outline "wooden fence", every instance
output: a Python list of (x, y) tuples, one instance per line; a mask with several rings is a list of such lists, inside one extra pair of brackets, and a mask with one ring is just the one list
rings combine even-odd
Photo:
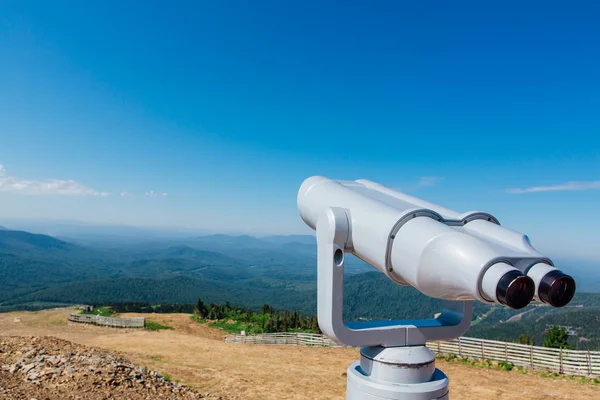
[(515, 365), (537, 369), (541, 369), (568, 375), (583, 376), (600, 376), (600, 351), (568, 350), (543, 347), (464, 337), (450, 341), (432, 342), (426, 345), (434, 352), (446, 354), (452, 353), (460, 357), (465, 357), (509, 362)]
[(145, 325), (145, 318), (141, 317), (135, 318), (118, 318), (84, 314), (77, 314), (69, 313), (67, 317), (69, 321), (81, 323), (87, 323), (106, 326), (124, 328), (143, 328)]
[(283, 332), (281, 333), (271, 333), (252, 335), (247, 336), (241, 335), (229, 335), (225, 337), (225, 342), (230, 343), (257, 344), (272, 344), (283, 345), (306, 346), (343, 347), (324, 335), (305, 333), (295, 333)]
[[(474, 338), (461, 337), (455, 340), (447, 341), (428, 342), (427, 346), (435, 353), (442, 354), (454, 354), (459, 357), (466, 357), (474, 359), (483, 359), (508, 362), (514, 365), (540, 370), (546, 370), (568, 375), (600, 377), (600, 351), (568, 350), (550, 348)], [(225, 337), (225, 342), (232, 343), (259, 344), (273, 344), (286, 345), (342, 347), (323, 335), (304, 333), (270, 333), (247, 336), (239, 335), (229, 335)]]

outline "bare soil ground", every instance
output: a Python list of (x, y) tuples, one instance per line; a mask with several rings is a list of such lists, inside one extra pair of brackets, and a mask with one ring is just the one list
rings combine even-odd
[(94, 348), (51, 337), (0, 336), (0, 399), (42, 399), (103, 400), (109, 398), (126, 398), (132, 400), (147, 400), (164, 399), (191, 400), (209, 398), (216, 400), (227, 400), (221, 397), (208, 393), (200, 393), (190, 389), (143, 367), (134, 365), (127, 359), (117, 356), (109, 351)]
[[(346, 381), (345, 372), (348, 366), (359, 357), (357, 349), (228, 344), (223, 342), (224, 332), (192, 322), (186, 314), (166, 314), (140, 315), (176, 329), (165, 331), (147, 331), (131, 329), (119, 329), (71, 323), (66, 320), (67, 311), (27, 312), (0, 314), (0, 335), (17, 335), (52, 336), (76, 343), (119, 352), (133, 362), (147, 367), (202, 392), (214, 393), (232, 399), (333, 399), (340, 400), (344, 398)], [(504, 371), (484, 369), (437, 361), (437, 366), (450, 377), (452, 398), (466, 400), (497, 399), (600, 399), (600, 387), (561, 379), (552, 379)], [(14, 317), (20, 317), (21, 322), (14, 322)]]

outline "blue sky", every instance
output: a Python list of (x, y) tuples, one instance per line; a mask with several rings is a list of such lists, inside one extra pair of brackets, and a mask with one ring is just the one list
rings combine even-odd
[(557, 255), (600, 260), (598, 219), (600, 214), (600, 7), (597, 2), (510, 1), (502, 2), (278, 2), (274, 1), (160, 2), (106, 1), (92, 5), (88, 2), (5, 1), (0, 4), (0, 196), (0, 217), (64, 218), (148, 226), (180, 226), (253, 233), (307, 233), (296, 211), (296, 193), (303, 179), (316, 174), (341, 179), (370, 179), (461, 211), (478, 209), (495, 214), (504, 225), (528, 234), (536, 247)]

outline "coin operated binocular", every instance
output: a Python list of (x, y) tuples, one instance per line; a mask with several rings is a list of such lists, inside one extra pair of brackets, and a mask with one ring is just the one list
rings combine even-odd
[[(554, 267), (553, 261), (534, 250), (527, 236), (503, 227), (493, 215), (478, 211), (459, 213), (367, 180), (341, 181), (316, 176), (304, 180), (298, 194), (298, 208), (303, 221), (316, 232), (318, 249), (318, 320), (321, 331), (338, 343), (361, 347), (361, 359), (350, 366), (347, 372), (347, 400), (416, 399), (448, 399), (448, 378), (435, 367), (435, 356), (424, 344), (428, 341), (455, 339), (464, 334), (471, 324), (473, 300), (521, 309), (534, 300), (561, 308), (570, 302), (575, 292), (575, 280)], [(431, 319), (346, 323), (343, 319), (343, 285), (345, 253), (351, 253), (374, 267), (399, 285), (410, 285), (428, 296), (444, 300), (442, 313)], [(405, 307), (418, 307), (414, 303)]]

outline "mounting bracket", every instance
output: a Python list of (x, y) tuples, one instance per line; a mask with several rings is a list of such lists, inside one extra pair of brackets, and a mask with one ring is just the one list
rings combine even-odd
[(345, 323), (343, 317), (344, 252), (352, 248), (351, 237), (351, 223), (347, 212), (341, 208), (329, 208), (319, 219), (317, 224), (318, 264), (318, 319), (321, 330), (335, 342), (351, 346), (379, 346), (388, 347), (424, 345), (426, 341), (443, 340), (459, 337), (467, 331), (470, 326), (472, 315), (472, 301), (443, 301), (443, 310), (438, 317), (429, 319), (357, 322)]

